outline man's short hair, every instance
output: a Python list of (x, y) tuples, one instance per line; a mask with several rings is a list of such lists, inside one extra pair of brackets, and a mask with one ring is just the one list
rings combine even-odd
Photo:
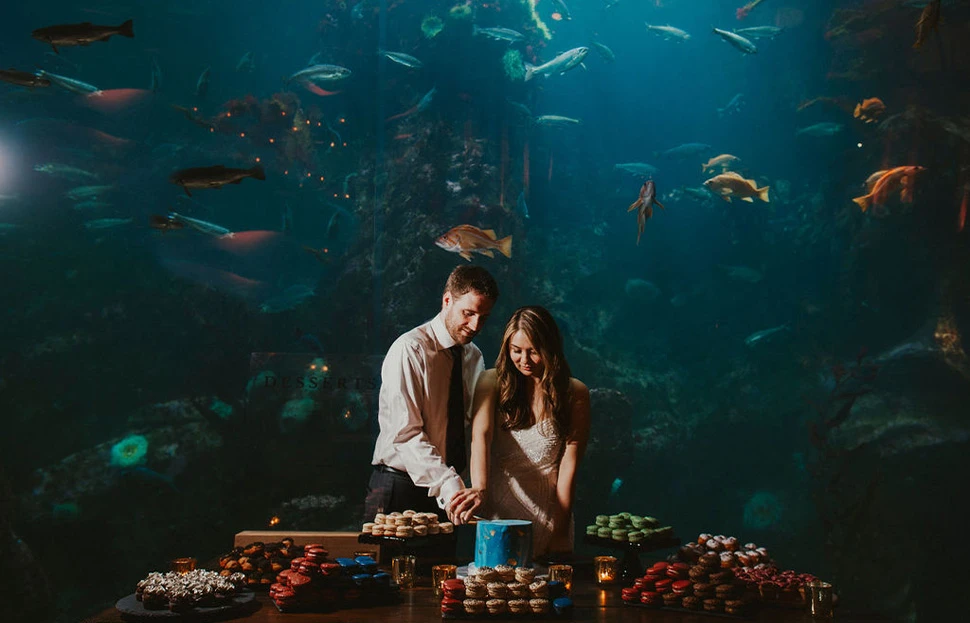
[(474, 265), (459, 265), (450, 274), (445, 285), (444, 292), (450, 292), (456, 299), (471, 290), (496, 302), (499, 295), (498, 285), (494, 278), (485, 268)]

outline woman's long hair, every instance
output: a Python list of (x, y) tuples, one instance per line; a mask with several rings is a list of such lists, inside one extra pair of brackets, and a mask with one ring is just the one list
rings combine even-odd
[(509, 430), (526, 428), (534, 424), (532, 411), (526, 390), (525, 378), (514, 365), (510, 356), (510, 343), (513, 336), (520, 330), (524, 332), (540, 355), (543, 367), (542, 375), (539, 386), (542, 392), (544, 408), (552, 417), (552, 421), (558, 435), (569, 430), (569, 393), (571, 372), (564, 355), (562, 338), (557, 325), (551, 314), (542, 306), (526, 306), (515, 311), (506, 326), (500, 351), (496, 361), (497, 380), (499, 389), (498, 410), (504, 417), (503, 428)]

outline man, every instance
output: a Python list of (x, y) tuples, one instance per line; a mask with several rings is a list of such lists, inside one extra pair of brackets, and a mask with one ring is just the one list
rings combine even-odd
[[(465, 486), (459, 474), (466, 468), (465, 425), (477, 378), (484, 368), (482, 352), (471, 341), (481, 331), (499, 294), (495, 280), (483, 267), (464, 265), (453, 269), (445, 285), (440, 313), (433, 319), (398, 337), (387, 352), (382, 367), (382, 384), (379, 396), (379, 434), (372, 459), (373, 468), (365, 504), (365, 521), (372, 521), (376, 513), (408, 510), (435, 512), (455, 521), (448, 505), (452, 497)], [(459, 385), (455, 372), (462, 374)]]

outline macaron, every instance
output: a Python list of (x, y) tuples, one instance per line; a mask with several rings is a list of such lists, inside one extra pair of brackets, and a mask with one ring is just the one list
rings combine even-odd
[(571, 598), (567, 597), (560, 597), (552, 601), (553, 609), (557, 615), (565, 615), (571, 613), (573, 609), (573, 602)]
[(626, 587), (621, 590), (621, 599), (626, 602), (639, 602), (641, 592), (644, 592), (634, 587)]

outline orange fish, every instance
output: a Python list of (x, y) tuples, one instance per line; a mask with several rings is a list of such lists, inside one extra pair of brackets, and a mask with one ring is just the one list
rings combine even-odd
[(889, 170), (879, 170), (870, 175), (864, 183), (867, 193), (871, 193), (873, 188), (878, 180)]
[(471, 261), (473, 253), (479, 253), (494, 258), (493, 250), (497, 250), (508, 258), (512, 257), (511, 251), (512, 239), (511, 235), (498, 240), (493, 229), (483, 230), (471, 225), (464, 224), (455, 227), (437, 239), (434, 244), (447, 251), (456, 252), (466, 260)]
[(746, 179), (734, 172), (727, 172), (716, 176), (704, 182), (704, 186), (713, 193), (722, 197), (725, 201), (730, 202), (732, 195), (744, 201), (753, 202), (755, 197), (764, 202), (769, 202), (769, 185), (759, 189), (753, 179)]
[(866, 123), (871, 123), (876, 121), (886, 110), (886, 106), (882, 100), (876, 97), (865, 99), (860, 103), (856, 104), (853, 116)]
[(926, 170), (923, 166), (901, 166), (885, 171), (875, 182), (867, 194), (853, 199), (853, 201), (859, 205), (862, 212), (866, 212), (871, 205), (880, 206), (884, 204), (892, 193), (899, 189), (901, 201), (908, 203), (913, 201), (913, 186), (915, 175)]
[(637, 200), (628, 208), (628, 211), (638, 210), (638, 229), (637, 246), (644, 230), (646, 221), (652, 217), (653, 210), (652, 206), (657, 205), (662, 209), (666, 209), (660, 202), (656, 200), (656, 190), (654, 180), (646, 180), (642, 186)]
[(717, 168), (719, 168), (721, 173), (727, 172), (732, 167), (741, 161), (739, 158), (730, 154), (722, 154), (712, 158), (706, 163), (702, 165), (702, 172), (705, 173), (712, 172)]
[(941, 0), (931, 0), (924, 8), (915, 26), (916, 32), (916, 40), (913, 45), (914, 50), (920, 48), (929, 36), (932, 31), (937, 31), (939, 22), (941, 6)]

